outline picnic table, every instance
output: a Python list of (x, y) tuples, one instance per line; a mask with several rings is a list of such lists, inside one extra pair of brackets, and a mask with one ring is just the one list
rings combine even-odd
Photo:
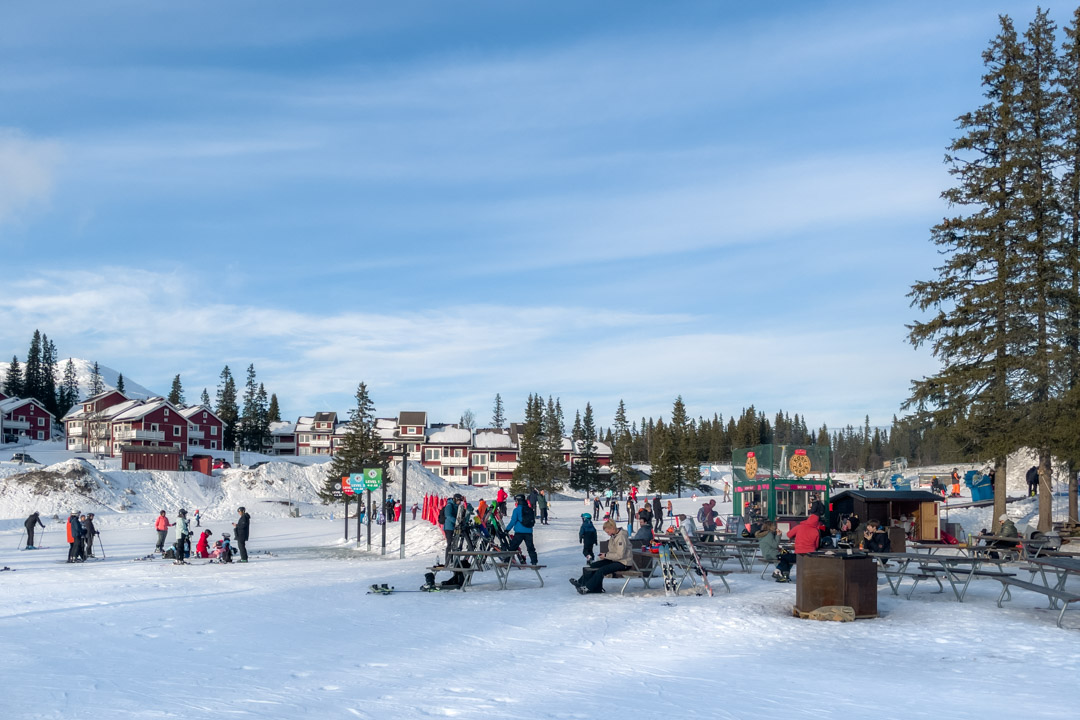
[[(465, 576), (460, 589), (471, 586), (474, 573), (490, 569), (494, 571), (501, 591), (506, 589), (511, 569), (529, 569), (534, 571), (540, 582), (542, 588), (544, 584), (543, 579), (539, 571), (547, 566), (543, 565), (531, 565), (522, 563), (517, 560), (517, 551), (509, 550), (490, 550), (488, 551), (454, 551), (448, 554), (451, 562), (449, 566), (435, 566), (427, 568), (432, 572), (447, 571), (454, 573), (460, 573)], [(470, 561), (468, 566), (464, 565), (465, 561)]]
[[(1003, 572), (1000, 568), (1007, 560), (1000, 558), (992, 558), (980, 556), (938, 555), (905, 552), (903, 553), (870, 553), (873, 557), (886, 561), (897, 561), (898, 569), (894, 571), (883, 571), (894, 595), (898, 595), (900, 586), (905, 577), (914, 578), (914, 583), (908, 593), (908, 598), (922, 579), (935, 579), (941, 587), (940, 576), (944, 576), (948, 580), (958, 602), (963, 602), (972, 579), (975, 575), (995, 577), (1011, 576), (1016, 574)], [(985, 565), (996, 565), (999, 569), (995, 571), (980, 570)], [(914, 562), (918, 571), (911, 572), (907, 569)]]
[[(1027, 560), (1032, 567), (1030, 580), (1026, 582), (1007, 577), (997, 578), (1002, 584), (1002, 592), (997, 601), (998, 607), (1002, 607), (1002, 602), (1006, 599), (1012, 600), (1011, 589), (1017, 587), (1047, 596), (1050, 609), (1056, 609), (1059, 602), (1063, 605), (1057, 619), (1057, 626), (1062, 627), (1063, 614), (1070, 604), (1080, 601), (1080, 594), (1067, 591), (1065, 586), (1069, 576), (1080, 576), (1080, 560), (1073, 558), (1042, 558), (1032, 557)], [(1040, 576), (1043, 584), (1041, 586), (1031, 582), (1036, 575)], [(1056, 577), (1052, 585), (1047, 575), (1048, 571)]]

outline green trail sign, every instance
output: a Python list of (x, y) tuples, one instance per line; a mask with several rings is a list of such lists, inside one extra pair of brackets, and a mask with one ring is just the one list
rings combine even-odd
[(378, 489), (382, 486), (383, 478), (383, 470), (380, 468), (370, 468), (363, 471), (363, 487), (367, 490), (374, 490)]

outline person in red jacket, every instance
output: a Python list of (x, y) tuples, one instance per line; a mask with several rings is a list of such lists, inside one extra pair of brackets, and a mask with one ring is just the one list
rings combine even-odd
[(496, 506), (499, 518), (506, 516), (506, 503), (508, 496), (504, 488), (500, 487), (498, 490), (496, 498)]
[(794, 553), (784, 553), (780, 556), (777, 568), (780, 574), (778, 581), (783, 582), (789, 581), (789, 575), (791, 567), (797, 559), (798, 555), (814, 552), (818, 547), (823, 526), (818, 515), (812, 513), (802, 522), (794, 526), (788, 531), (787, 536), (794, 540)]

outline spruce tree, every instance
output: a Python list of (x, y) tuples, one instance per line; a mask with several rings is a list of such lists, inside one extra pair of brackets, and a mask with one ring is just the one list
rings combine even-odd
[(117, 379), (116, 390), (122, 393), (126, 392), (125, 391), (124, 380), (123, 374), (119, 372)]
[(678, 485), (679, 477), (677, 452), (677, 446), (673, 434), (660, 418), (654, 426), (652, 433), (651, 452), (649, 460), (651, 465), (650, 488), (652, 492), (666, 494), (674, 492)]
[(575, 443), (578, 454), (571, 467), (570, 482), (570, 487), (590, 494), (600, 489), (600, 482), (599, 467), (597, 457), (596, 432), (591, 404), (587, 402), (584, 416), (580, 424), (581, 436)]
[[(911, 291), (912, 305), (922, 311), (935, 310), (929, 319), (910, 324), (909, 341), (916, 347), (929, 342), (933, 355), (943, 362), (939, 372), (912, 383), (911, 395), (902, 407), (916, 410), (923, 423), (952, 429), (971, 454), (994, 456), (999, 478), (1005, 476), (1004, 458), (1023, 442), (1016, 431), (1019, 412), (1009, 376), (1013, 366), (1012, 352), (1021, 345), (1020, 328), (1011, 318), (1019, 317), (1025, 289), (1019, 285), (1021, 241), (1016, 232), (1022, 218), (1015, 200), (1020, 195), (1019, 152), (1015, 142), (1021, 131), (1018, 116), (1023, 51), (1010, 18), (1001, 16), (999, 32), (983, 55), (986, 70), (982, 80), (987, 103), (957, 119), (962, 134), (950, 144), (945, 161), (956, 184), (941, 195), (958, 212), (932, 228), (931, 239), (945, 258), (936, 278), (914, 284)], [(998, 483), (995, 497), (994, 528), (1005, 507), (1005, 483)], [(842, 459), (840, 447), (835, 447), (837, 462)]]
[(70, 357), (65, 366), (62, 384), (59, 393), (59, 401), (60, 405), (58, 408), (59, 417), (64, 417), (79, 400), (79, 389), (77, 373), (73, 361)]
[(525, 416), (522, 430), (518, 435), (518, 464), (514, 471), (510, 489), (513, 494), (525, 493), (532, 487), (541, 483), (544, 476), (545, 468), (542, 446), (543, 436), (543, 403), (539, 396), (530, 394), (526, 403)]
[(506, 421), (503, 403), (501, 395), (497, 393), (495, 397), (492, 420), (491, 421), (493, 429), (502, 429), (505, 427)]
[(56, 376), (57, 351), (54, 343), (42, 334), (42, 367), (41, 371), (42, 383), (42, 393), (39, 399), (50, 413), (57, 417), (62, 417), (58, 411), (59, 407)]
[(223, 422), (223, 449), (232, 449), (236, 447), (236, 429), (239, 413), (237, 404), (236, 385), (230, 369), (226, 364), (220, 375), (220, 383), (217, 390), (215, 413)]
[(238, 442), (241, 448), (248, 451), (258, 451), (258, 414), (257, 399), (258, 387), (256, 381), (256, 373), (252, 362), (247, 369), (241, 416), (241, 422), (239, 423)]
[(696, 488), (700, 483), (700, 466), (694, 450), (690, 424), (681, 395), (676, 398), (673, 406), (673, 410), (670, 428), (675, 476), (675, 490), (680, 498), (683, 487), (688, 487)]
[(178, 407), (183, 407), (185, 403), (185, 398), (182, 386), (180, 373), (173, 378), (171, 389), (167, 399), (169, 402)]
[(621, 398), (614, 419), (614, 430), (612, 446), (612, 469), (611, 482), (616, 487), (602, 488), (615, 490), (622, 486), (629, 487), (633, 474), (632, 464), (633, 438), (628, 421), (624, 402)]
[(270, 395), (269, 405), (267, 410), (268, 422), (281, 422), (281, 416), (278, 399), (277, 398), (276, 393)]
[(13, 356), (6, 373), (3, 389), (5, 394), (11, 397), (23, 397), (23, 374), (17, 356)]
[(22, 385), (22, 397), (40, 399), (43, 384), (41, 360), (42, 358), (41, 333), (35, 329), (27, 355), (27, 359), (24, 365), (24, 373)]
[(365, 383), (361, 382), (355, 395), (356, 405), (350, 412), (350, 420), (345, 434), (330, 463), (320, 496), (326, 503), (337, 501), (334, 492), (343, 477), (371, 468), (382, 468), (384, 472), (384, 483), (390, 479), (385, 475), (388, 468), (387, 456), (383, 454), (382, 441), (377, 432), (375, 418), (375, 407), (370, 397)]
[(104, 381), (101, 374), (99, 365), (97, 361), (95, 361), (91, 371), (89, 393), (91, 397), (101, 394), (105, 389)]
[(571, 439), (575, 441), (582, 439), (583, 433), (582, 420), (580, 411), (575, 411), (575, 419), (571, 434)]
[(550, 396), (543, 412), (542, 427), (544, 469), (543, 478), (536, 487), (550, 493), (559, 490), (568, 479), (567, 463), (564, 459), (562, 427), (555, 404)]
[(211, 408), (211, 403), (210, 398), (208, 394), (207, 388), (204, 387), (200, 397), (200, 402), (204, 407)]
[(269, 415), (269, 403), (268, 396), (263, 383), (259, 383), (255, 401), (255, 423), (253, 427), (251, 439), (255, 451), (262, 452), (271, 442), (269, 426), (270, 422)]

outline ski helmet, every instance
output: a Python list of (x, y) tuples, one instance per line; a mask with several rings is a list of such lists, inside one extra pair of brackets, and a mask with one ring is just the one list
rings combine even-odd
[(591, 521), (592, 517), (591, 513), (586, 512), (581, 514), (581, 518), (586, 521)]
[(179, 517), (180, 516), (185, 516), (186, 518), (187, 513), (188, 512), (184, 509), (180, 509), (178, 512)]

